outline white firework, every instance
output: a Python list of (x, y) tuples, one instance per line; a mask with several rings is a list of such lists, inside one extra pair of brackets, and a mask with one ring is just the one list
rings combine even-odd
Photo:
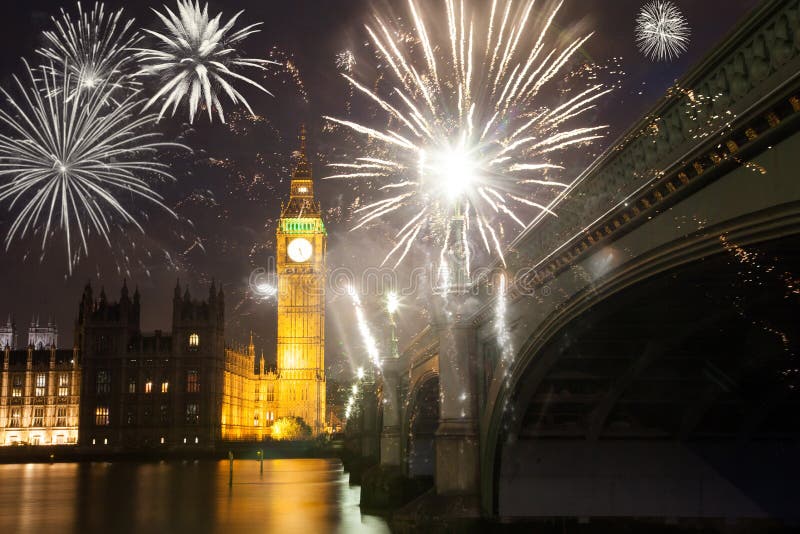
[(242, 10), (221, 27), (222, 12), (213, 19), (209, 17), (208, 4), (201, 8), (199, 0), (177, 0), (177, 14), (165, 6), (166, 15), (153, 10), (165, 26), (166, 33), (144, 30), (159, 41), (160, 48), (146, 48), (138, 49), (136, 56), (140, 64), (139, 76), (157, 76), (162, 85), (153, 97), (146, 103), (145, 110), (161, 99), (165, 99), (159, 114), (159, 120), (171, 105), (173, 116), (184, 98), (188, 98), (189, 118), (191, 123), (202, 102), (208, 111), (209, 119), (213, 120), (212, 110), (216, 109), (220, 120), (224, 123), (225, 119), (218, 93), (220, 89), (235, 104), (242, 104), (255, 116), (247, 100), (231, 83), (229, 79), (241, 81), (271, 95), (262, 85), (238, 73), (234, 69), (248, 67), (265, 70), (265, 65), (278, 63), (267, 60), (242, 57), (236, 47), (247, 37), (261, 30), (254, 29), (262, 23), (255, 23), (233, 32), (233, 28)]
[(351, 160), (328, 165), (334, 170), (328, 179), (374, 180), (383, 197), (356, 209), (359, 220), (353, 230), (387, 216), (400, 216), (394, 247), (383, 260), (400, 264), (417, 241), (428, 236), (449, 236), (451, 216), (466, 217), (465, 233), (503, 261), (503, 219), (525, 228), (535, 216), (555, 215), (548, 205), (570, 185), (551, 178), (563, 166), (552, 159), (569, 147), (585, 145), (602, 136), (604, 125), (574, 125), (574, 121), (593, 109), (600, 98), (611, 90), (599, 83), (569, 88), (573, 94), (551, 107), (541, 97), (542, 93), (552, 94), (553, 79), (562, 79), (577, 52), (592, 35), (583, 35), (568, 41), (550, 39), (550, 31), (561, 4), (540, 14), (534, 12), (534, 0), (516, 3), (512, 0), (441, 1), (442, 11), (426, 16), (417, 2), (409, 0), (407, 24), (413, 28), (413, 34), (403, 29), (404, 19), (378, 15), (367, 31), (381, 70), (379, 82), (363, 81), (343, 72), (349, 83), (384, 111), (381, 124), (374, 125), (330, 117), (326, 119), (367, 138), (361, 149)]
[(687, 50), (690, 36), (690, 28), (687, 21), (678, 7), (669, 0), (653, 0), (642, 7), (637, 17), (635, 34), (637, 46), (644, 55), (655, 61), (665, 61), (674, 59)]
[(95, 232), (110, 246), (109, 232), (117, 225), (130, 225), (143, 232), (141, 225), (121, 202), (122, 197), (143, 199), (160, 207), (175, 216), (144, 178), (149, 176), (172, 179), (168, 166), (154, 160), (153, 154), (162, 148), (183, 146), (159, 141), (160, 135), (147, 129), (156, 121), (156, 115), (139, 113), (143, 102), (132, 92), (113, 106), (106, 105), (115, 89), (108, 80), (100, 81), (93, 91), (80, 91), (70, 96), (61, 83), (71, 87), (73, 74), (67, 64), (59, 74), (53, 65), (32, 69), (26, 62), (27, 80), (14, 77), (19, 94), (17, 100), (4, 87), (0, 89), (8, 105), (0, 110), (0, 177), (6, 178), (0, 186), (0, 201), (8, 201), (14, 217), (6, 236), (6, 249), (16, 239), (22, 239), (29, 235), (40, 235), (43, 255), (49, 238), (58, 228), (65, 236), (69, 272), (82, 254), (88, 253), (87, 236)]
[(96, 2), (90, 12), (85, 12), (79, 1), (77, 7), (77, 17), (74, 18), (62, 8), (60, 18), (52, 17), (56, 29), (42, 32), (47, 45), (37, 50), (53, 67), (53, 73), (59, 75), (67, 71), (70, 75), (70, 83), (67, 89), (71, 95), (77, 90), (90, 89), (102, 84), (107, 86), (122, 87), (133, 85), (131, 74), (133, 61), (130, 50), (141, 41), (142, 35), (133, 29), (134, 19), (123, 19), (123, 9), (107, 12), (103, 3)]

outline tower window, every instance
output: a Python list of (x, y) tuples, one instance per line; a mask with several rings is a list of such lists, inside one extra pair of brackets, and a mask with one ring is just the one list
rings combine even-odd
[(197, 393), (200, 391), (199, 374), (197, 370), (187, 370), (187, 392), (192, 393)]
[(168, 393), (169, 387), (169, 383), (167, 379), (162, 379), (161, 386), (161, 393), (165, 394)]
[(69, 373), (61, 373), (58, 377), (58, 397), (65, 397), (69, 395)]
[(57, 407), (56, 424), (57, 427), (63, 427), (67, 426), (67, 409), (64, 407)]
[(13, 384), (12, 393), (12, 397), (23, 397), (23, 375), (17, 374), (12, 377)]
[(97, 426), (109, 426), (109, 408), (106, 406), (97, 406), (95, 417), (96, 415), (95, 424)]
[(186, 405), (186, 423), (191, 424), (199, 424), (199, 405), (196, 403), (190, 403)]
[(44, 407), (35, 407), (33, 413), (33, 422), (32, 427), (44, 427)]
[(193, 348), (195, 348), (199, 347), (199, 335), (196, 333), (191, 333), (189, 337), (189, 346)]
[(111, 381), (109, 372), (105, 370), (98, 370), (96, 378), (96, 390), (98, 394), (106, 394), (110, 393), (111, 385)]
[(9, 427), (16, 428), (21, 427), (21, 409), (17, 407), (18, 408), (11, 408), (10, 416), (9, 421)]
[(36, 378), (35, 397), (41, 397), (45, 396), (46, 380), (46, 373), (37, 373)]

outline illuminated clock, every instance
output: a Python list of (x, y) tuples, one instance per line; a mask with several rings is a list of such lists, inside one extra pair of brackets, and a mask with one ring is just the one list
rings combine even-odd
[(287, 252), (290, 259), (294, 262), (305, 262), (311, 257), (313, 250), (312, 244), (306, 238), (296, 238), (289, 242), (287, 248)]

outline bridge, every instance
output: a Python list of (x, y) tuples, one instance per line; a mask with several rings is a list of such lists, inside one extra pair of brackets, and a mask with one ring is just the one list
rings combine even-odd
[[(408, 478), (432, 477), (435, 490), (411, 506), (443, 510), (443, 514), (491, 517), (596, 517), (797, 519), (800, 493), (794, 482), (800, 473), (800, 367), (797, 356), (800, 306), (800, 1), (766, 1), (581, 176), (557, 201), (557, 217), (539, 217), (508, 249), (507, 262), (477, 275), (468, 291), (432, 298), (433, 323), (405, 345), (398, 358), (386, 357), (374, 395), (363, 397), (362, 452), (379, 463), (378, 471)], [(361, 502), (378, 500), (376, 484), (365, 481)]]

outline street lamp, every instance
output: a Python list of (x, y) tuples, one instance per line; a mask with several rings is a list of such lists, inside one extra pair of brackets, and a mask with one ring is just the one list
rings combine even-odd
[(391, 358), (399, 358), (398, 341), (396, 334), (396, 328), (395, 315), (399, 308), (399, 295), (393, 291), (387, 295), (386, 304), (386, 308), (388, 313), (390, 330), (390, 354)]

